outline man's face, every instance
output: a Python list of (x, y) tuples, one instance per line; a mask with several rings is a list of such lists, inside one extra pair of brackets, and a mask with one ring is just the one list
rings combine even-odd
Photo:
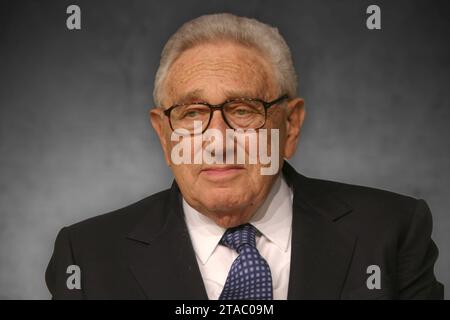
[[(171, 67), (165, 81), (163, 103), (165, 109), (174, 104), (203, 101), (212, 104), (219, 104), (231, 98), (257, 98), (267, 101), (273, 100), (282, 94), (278, 89), (271, 65), (254, 49), (229, 42), (198, 45), (183, 52)], [(240, 165), (232, 164), (174, 164), (171, 153), (177, 141), (171, 141), (172, 130), (169, 121), (160, 108), (156, 108), (151, 111), (152, 123), (160, 138), (164, 151), (166, 160), (171, 167), (178, 185), (186, 201), (200, 212), (214, 220), (217, 224), (227, 228), (247, 222), (266, 197), (277, 175), (261, 175), (261, 163)], [(288, 102), (284, 101), (268, 109), (267, 118), (264, 128), (279, 130), (279, 141), (271, 142), (279, 145), (279, 162), (281, 167), (283, 158), (293, 154), (303, 119), (303, 101), (299, 99), (292, 99)], [(209, 128), (220, 130), (225, 138), (225, 130), (229, 128), (217, 110), (212, 117)], [(269, 151), (271, 140), (270, 135), (267, 139)], [(231, 150), (224, 148), (224, 155)], [(191, 153), (199, 152), (192, 148)], [(248, 144), (244, 148), (248, 153)]]

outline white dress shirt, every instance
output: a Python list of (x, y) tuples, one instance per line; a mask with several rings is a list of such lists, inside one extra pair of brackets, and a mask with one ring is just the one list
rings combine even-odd
[[(273, 298), (277, 300), (283, 300), (287, 299), (290, 268), (291, 250), (292, 216), (292, 205), (293, 193), (280, 174), (263, 204), (249, 222), (260, 231), (257, 235), (256, 242), (257, 249), (267, 262), (271, 270), (273, 285)], [(226, 230), (219, 226), (212, 220), (193, 208), (183, 199), (183, 208), (186, 222), (206, 291), (209, 299), (214, 300), (218, 299), (225, 283), (232, 264), (238, 255), (236, 251), (218, 243)]]

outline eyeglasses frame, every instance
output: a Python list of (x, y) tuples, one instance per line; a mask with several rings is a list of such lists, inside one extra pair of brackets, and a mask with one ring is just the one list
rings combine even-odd
[(176, 108), (181, 106), (192, 105), (203, 105), (209, 107), (210, 111), (210, 114), (208, 122), (205, 128), (202, 132), (203, 133), (207, 130), (210, 124), (214, 111), (219, 110), (225, 123), (226, 123), (229, 128), (237, 130), (231, 126), (226, 117), (224, 113), (223, 108), (226, 104), (233, 102), (244, 101), (255, 101), (263, 104), (264, 108), (264, 123), (260, 127), (251, 129), (257, 130), (261, 128), (266, 124), (267, 118), (267, 110), (271, 107), (275, 105), (284, 100), (289, 98), (288, 94), (284, 94), (279, 97), (271, 101), (267, 102), (261, 99), (255, 98), (236, 98), (227, 100), (222, 103), (213, 105), (203, 101), (197, 102), (193, 102), (180, 104), (176, 104), (171, 106), (167, 109), (162, 112), (168, 117), (169, 121), (170, 128), (174, 131), (172, 124), (171, 117), (170, 117), (172, 110)]

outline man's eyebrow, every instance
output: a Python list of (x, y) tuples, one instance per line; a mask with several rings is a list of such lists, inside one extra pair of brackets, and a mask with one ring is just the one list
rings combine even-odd
[(264, 99), (265, 97), (262, 91), (258, 91), (238, 90), (225, 90), (225, 96), (227, 97), (227, 101), (228, 99), (245, 98), (257, 98)]
[(184, 94), (177, 96), (175, 100), (174, 100), (176, 104), (180, 104), (187, 103), (195, 101), (203, 101), (204, 91), (201, 89), (195, 89), (197, 90), (190, 91)]
[[(225, 96), (225, 100), (240, 98), (258, 98), (262, 99), (266, 98), (263, 90), (254, 92), (255, 91), (243, 90), (237, 90), (231, 89), (233, 90), (225, 90), (224, 92)], [(204, 90), (200, 89), (196, 89), (183, 94), (177, 96), (174, 100), (174, 104), (182, 104), (197, 101), (197, 102), (201, 101), (206, 102), (204, 97), (205, 95)]]

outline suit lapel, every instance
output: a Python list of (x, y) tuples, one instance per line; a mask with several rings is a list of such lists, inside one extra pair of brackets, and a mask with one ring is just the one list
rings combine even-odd
[(171, 189), (169, 198), (162, 203), (161, 207), (156, 207), (152, 209), (128, 236), (129, 243), (128, 252), (129, 266), (131, 271), (148, 299), (208, 299), (204, 286), (184, 219), (178, 187), (174, 183)]
[(350, 212), (351, 208), (328, 193), (322, 194), (315, 193), (312, 186), (308, 184), (307, 178), (300, 175), (285, 162), (284, 174), (294, 190), (291, 261), (288, 295), (288, 299), (339, 299), (343, 288), (356, 243), (356, 239), (353, 235), (343, 232), (334, 221)]

